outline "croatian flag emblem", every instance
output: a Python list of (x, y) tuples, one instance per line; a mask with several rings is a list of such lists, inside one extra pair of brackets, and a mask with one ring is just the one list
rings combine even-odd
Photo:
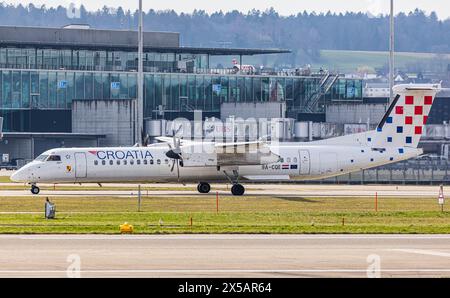
[(290, 165), (288, 164), (283, 164), (282, 167), (283, 170), (287, 170), (290, 169)]

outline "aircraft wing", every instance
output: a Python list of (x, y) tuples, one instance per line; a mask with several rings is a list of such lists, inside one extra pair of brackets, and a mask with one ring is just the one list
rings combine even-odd
[(218, 153), (244, 153), (260, 151), (264, 151), (269, 152), (270, 150), (268, 145), (267, 142), (261, 141), (253, 141), (251, 142), (241, 142), (221, 143), (217, 143), (215, 144), (215, 148)]
[[(155, 139), (161, 142), (166, 143), (173, 144), (173, 138), (171, 137), (167, 137), (161, 136), (159, 137), (155, 137)], [(181, 146), (186, 145), (192, 145), (202, 143), (200, 142), (189, 140), (180, 139), (180, 144)]]
[(216, 167), (221, 166), (237, 166), (260, 165), (270, 164), (278, 162), (280, 160), (280, 156), (271, 151), (270, 147), (266, 142), (260, 141), (254, 142), (243, 142), (221, 143), (210, 143), (211, 147), (208, 147), (208, 151), (190, 152), (183, 151), (182, 155), (183, 157), (183, 163), (185, 167), (191, 167), (212, 166)]
[[(181, 139), (181, 154), (184, 167), (208, 167), (231, 166), (262, 165), (279, 162), (280, 156), (271, 151), (269, 145), (265, 141), (243, 142), (221, 143), (215, 143), (207, 142), (203, 143), (198, 141), (186, 140)], [(173, 144), (173, 138), (169, 137), (156, 137), (155, 139), (161, 142), (169, 144)]]
[(173, 142), (173, 138), (169, 137), (165, 137), (161, 136), (159, 137), (155, 137), (155, 139), (161, 142), (167, 143), (171, 143)]

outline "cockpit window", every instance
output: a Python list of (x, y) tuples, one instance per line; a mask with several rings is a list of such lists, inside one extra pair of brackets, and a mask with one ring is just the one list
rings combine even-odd
[(48, 161), (61, 161), (61, 156), (57, 155), (50, 155), (47, 160)]
[(36, 161), (45, 161), (47, 159), (48, 155), (42, 155), (38, 156), (35, 160)]

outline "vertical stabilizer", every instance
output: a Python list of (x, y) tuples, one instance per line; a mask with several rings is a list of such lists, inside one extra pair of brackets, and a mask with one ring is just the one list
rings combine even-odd
[(431, 108), (437, 93), (442, 89), (440, 84), (433, 85), (433, 84), (420, 85), (412, 84), (410, 85), (398, 85), (394, 87), (394, 91), (395, 97), (385, 115), (375, 131), (369, 134), (368, 142), (374, 148), (397, 147), (408, 147), (417, 148), (421, 137), (424, 132), (425, 128)]

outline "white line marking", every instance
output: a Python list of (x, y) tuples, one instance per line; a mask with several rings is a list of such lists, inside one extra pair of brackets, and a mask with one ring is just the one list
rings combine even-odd
[[(161, 270), (157, 269), (153, 270), (147, 270), (81, 270), (80, 273), (366, 273), (368, 269), (288, 269), (284, 270), (266, 269), (248, 269), (244, 270), (236, 269), (217, 269), (183, 270), (184, 269)], [(450, 272), (450, 269), (387, 269), (378, 271), (387, 273), (391, 272), (406, 273), (443, 273)], [(13, 273), (66, 273), (68, 270), (1, 270), (0, 274)]]
[(323, 240), (340, 239), (369, 240), (373, 239), (394, 240), (450, 240), (450, 235), (367, 235), (219, 235), (214, 235), (30, 235), (26, 236), (22, 235), (6, 235), (0, 236), (0, 240), (5, 239), (38, 240), (120, 240)]
[(393, 249), (390, 251), (395, 251), (407, 253), (416, 254), (427, 255), (434, 256), (445, 257), (450, 258), (450, 253), (441, 252), (437, 251), (426, 250), (418, 249)]

